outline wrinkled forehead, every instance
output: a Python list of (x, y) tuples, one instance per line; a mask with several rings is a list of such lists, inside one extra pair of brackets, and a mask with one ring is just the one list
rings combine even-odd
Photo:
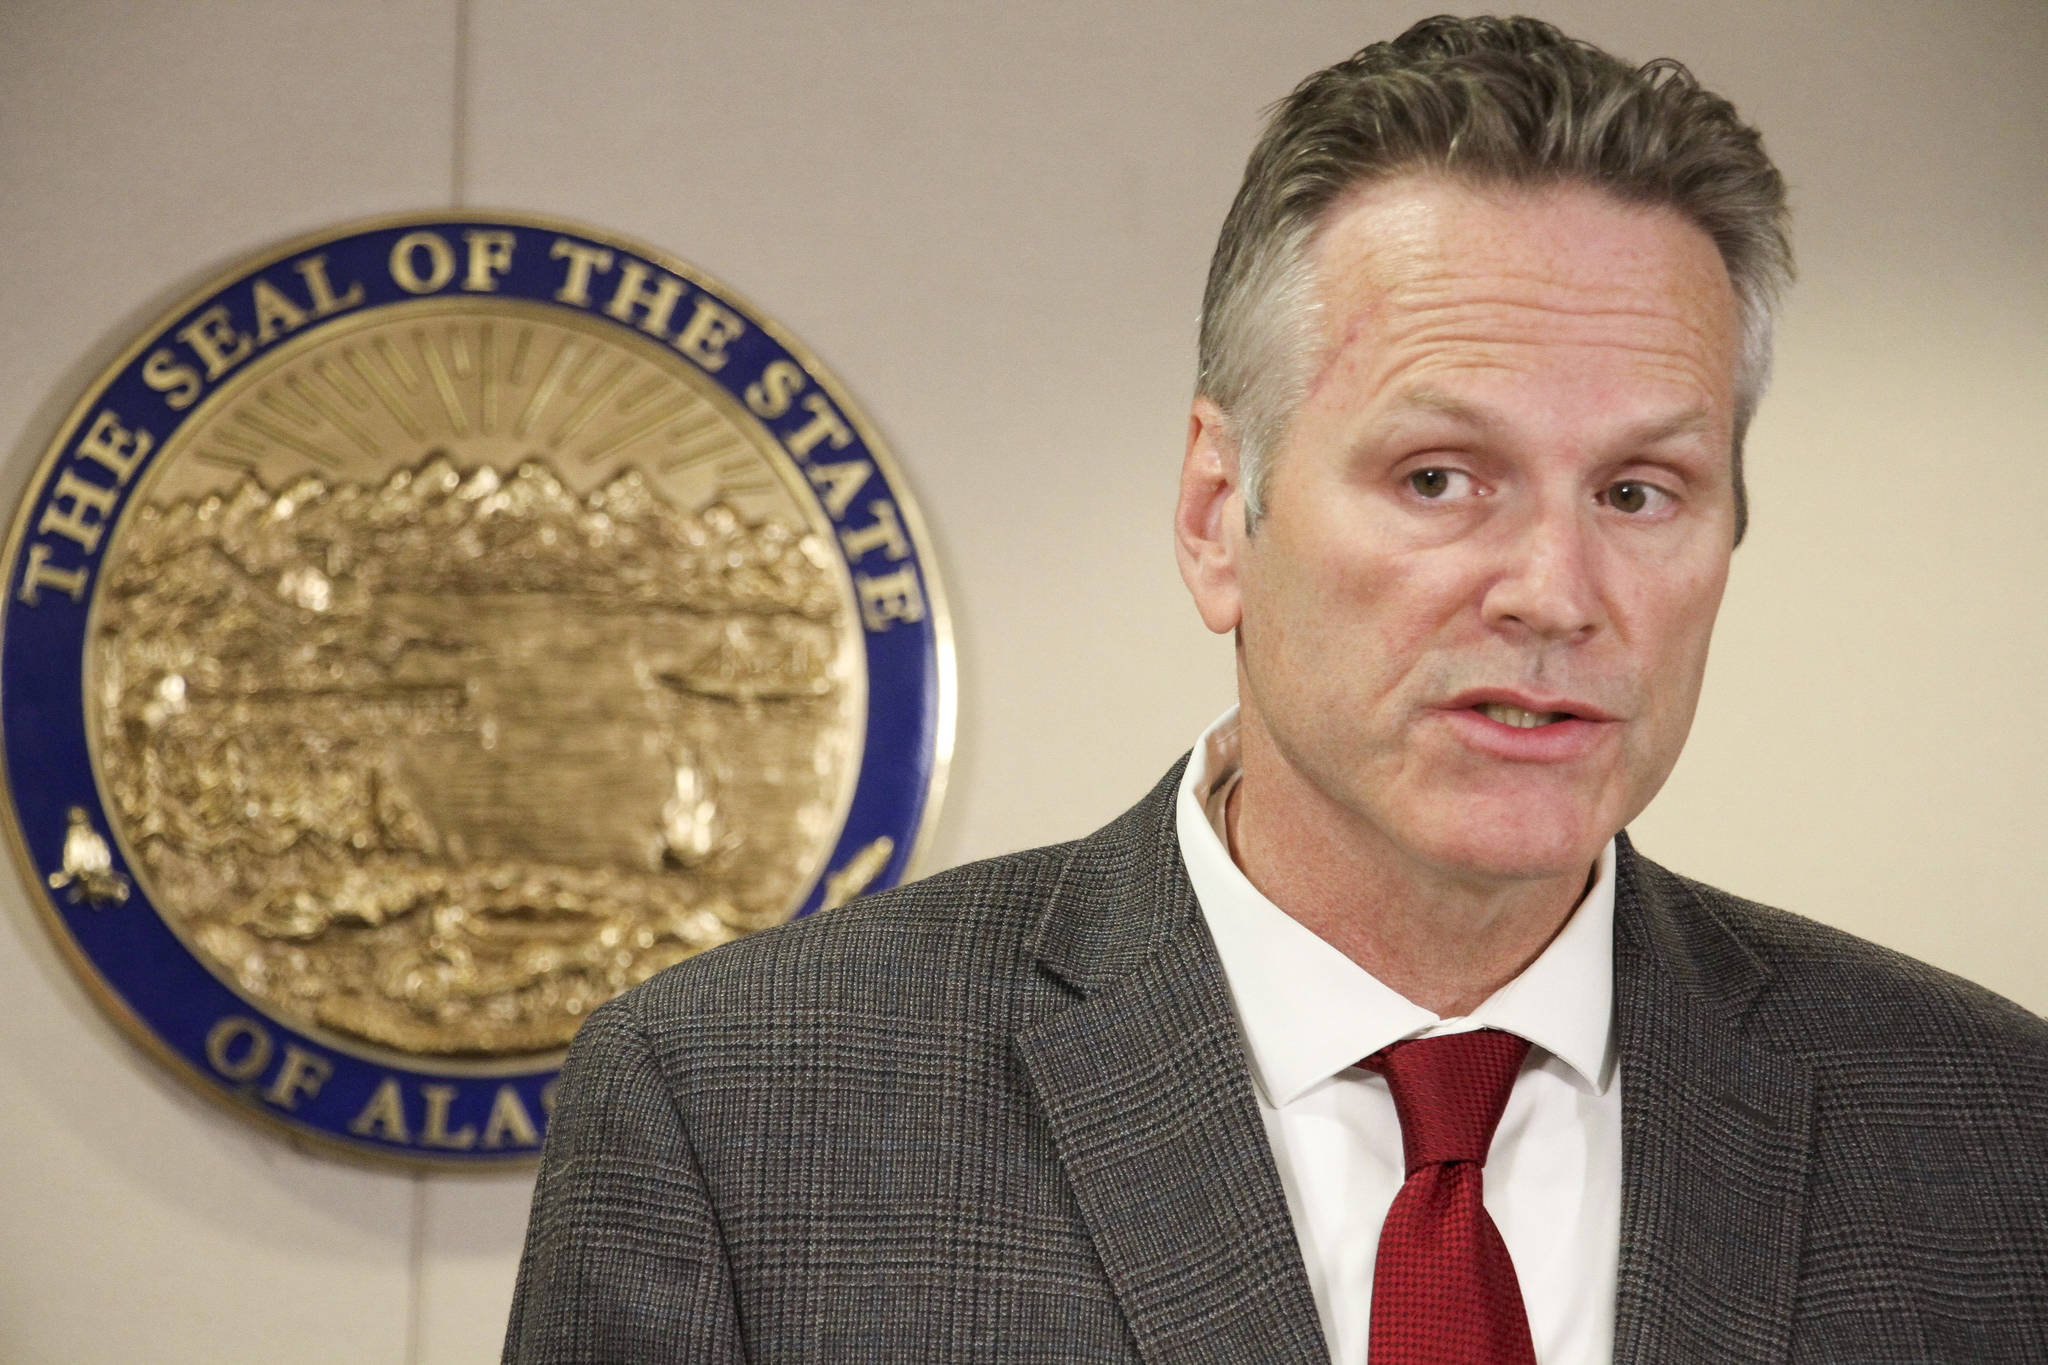
[(1344, 306), (1430, 298), (1462, 283), (1509, 298), (1548, 301), (1580, 312), (1633, 311), (1662, 306), (1697, 311), (1703, 321), (1719, 313), (1733, 326), (1738, 303), (1720, 252), (1709, 235), (1672, 207), (1629, 202), (1601, 188), (1571, 182), (1537, 185), (1472, 183), (1439, 175), (1412, 174), (1371, 182), (1336, 200), (1319, 225), (1311, 249), (1317, 293), (1326, 313), (1341, 313)]
[(1399, 346), (1453, 346), (1483, 337), (1494, 347), (1545, 347), (1563, 355), (1617, 345), (1667, 356), (1716, 402), (1730, 402), (1740, 343), (1739, 305), (1720, 254), (1710, 237), (1674, 209), (1629, 203), (1602, 190), (1579, 185), (1478, 187), (1439, 177), (1415, 176), (1376, 182), (1342, 199), (1323, 222), (1313, 246), (1316, 355), (1310, 361), (1310, 391), (1332, 367), (1368, 368), (1376, 352)]

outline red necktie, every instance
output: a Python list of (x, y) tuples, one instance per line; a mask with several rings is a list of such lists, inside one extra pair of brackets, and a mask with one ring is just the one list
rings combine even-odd
[(1482, 1204), (1482, 1166), (1529, 1043), (1492, 1029), (1397, 1042), (1360, 1063), (1387, 1076), (1402, 1126), (1407, 1176), (1386, 1217), (1378, 1248), (1370, 1318), (1369, 1365), (1534, 1365), (1534, 1353), (1515, 1270), (1498, 1230)]

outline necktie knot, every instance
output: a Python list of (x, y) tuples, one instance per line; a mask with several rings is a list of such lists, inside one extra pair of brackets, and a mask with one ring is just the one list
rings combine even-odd
[(1361, 1064), (1386, 1076), (1400, 1117), (1407, 1173), (1412, 1174), (1424, 1167), (1462, 1161), (1483, 1165), (1512, 1087), (1530, 1045), (1527, 1040), (1496, 1030), (1480, 1030), (1397, 1042), (1365, 1059)]

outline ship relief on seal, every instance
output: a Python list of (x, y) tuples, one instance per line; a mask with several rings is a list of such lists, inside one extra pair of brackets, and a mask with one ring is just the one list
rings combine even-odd
[(541, 1141), (563, 1048), (591, 1008), (704, 948), (901, 880), (934, 813), (950, 743), (953, 671), (946, 611), (920, 521), (899, 471), (842, 388), (789, 334), (697, 269), (605, 233), (517, 215), (438, 216), (355, 224), (262, 253), (159, 320), (90, 388), (54, 440), (15, 517), (0, 638), (0, 712), (11, 837), (46, 920), (96, 995), (148, 1048), (216, 1095), (320, 1144), (406, 1160), (464, 1164), (531, 1157)]

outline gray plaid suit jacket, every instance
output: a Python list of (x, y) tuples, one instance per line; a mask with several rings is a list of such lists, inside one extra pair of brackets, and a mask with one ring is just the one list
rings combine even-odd
[[(1143, 803), (1091, 838), (971, 865), (721, 949), (671, 969), (593, 1014), (572, 1048), (543, 1157), (504, 1357), (513, 1362), (970, 1361), (1324, 1362), (1325, 1348), (1215, 951), (1179, 859), (1171, 811), (1178, 767)], [(1616, 1355), (1617, 1361), (2048, 1362), (2048, 1023), (1977, 987), (1826, 928), (1680, 878), (1636, 855), (1623, 839), (1617, 867), (1616, 1014), (1624, 1092), (1624, 1182)]]

